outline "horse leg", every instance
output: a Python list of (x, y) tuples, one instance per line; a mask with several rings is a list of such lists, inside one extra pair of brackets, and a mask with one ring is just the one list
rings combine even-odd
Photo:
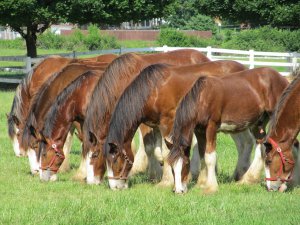
[(251, 154), (253, 146), (254, 146), (255, 140), (248, 128), (247, 130), (235, 134), (231, 134), (231, 136), (235, 143), (236, 147), (238, 151), (238, 161), (233, 175), (233, 179), (236, 181), (240, 180), (244, 174), (245, 174), (249, 167), (250, 163)]
[(145, 164), (147, 167), (147, 172), (149, 179), (154, 180), (160, 180), (162, 176), (162, 170), (160, 162), (157, 160), (156, 155), (157, 151), (161, 156), (162, 149), (161, 151), (161, 139), (159, 131), (153, 129), (144, 125), (143, 124), (143, 129), (141, 129), (143, 134), (143, 141), (147, 158), (147, 160)]
[(65, 158), (62, 164), (59, 169), (59, 172), (66, 172), (70, 170), (70, 152), (72, 144), (73, 136), (75, 128), (72, 125), (72, 127), (68, 133), (66, 140), (63, 147), (63, 150)]
[[(137, 151), (136, 152), (134, 161), (133, 166), (130, 172), (130, 176), (132, 176), (139, 173), (145, 172), (147, 169), (148, 160), (147, 157), (145, 150), (144, 142), (143, 139), (143, 135), (141, 130), (140, 128), (136, 131), (138, 132), (139, 140), (139, 147)], [(131, 143), (134, 143), (134, 139), (133, 142)], [(132, 148), (133, 150), (133, 147)]]
[(293, 151), (295, 162), (294, 172), (293, 179), (293, 183), (296, 187), (296, 185), (300, 185), (300, 156), (299, 143), (297, 143), (296, 147), (294, 144)]
[(86, 165), (87, 161), (86, 163), (86, 157), (83, 156), (83, 153), (81, 156), (81, 160), (80, 165), (75, 174), (73, 177), (73, 180), (82, 181), (85, 179), (86, 179), (87, 174)]
[(158, 185), (158, 186), (165, 187), (173, 186), (174, 184), (174, 179), (172, 171), (172, 167), (170, 165), (168, 161), (168, 158), (170, 151), (167, 146), (164, 140), (162, 140), (162, 150), (163, 166), (163, 172), (162, 179)]
[(193, 151), (193, 152), (190, 165), (190, 170), (192, 177), (193, 180), (195, 180), (197, 179), (199, 175), (200, 165), (200, 156), (199, 154), (197, 140), (195, 135), (194, 134), (192, 143), (191, 148)]
[(255, 154), (255, 155), (253, 160), (249, 168), (242, 178), (239, 183), (242, 184), (249, 184), (258, 183), (260, 180), (261, 171), (263, 170), (264, 164), (262, 156), (262, 144), (258, 143), (257, 145), (256, 143)]
[(197, 129), (196, 128), (195, 132), (197, 140), (198, 150), (198, 152), (200, 160), (200, 170), (198, 178), (197, 183), (196, 185), (201, 188), (204, 188), (207, 181), (207, 167), (204, 159), (206, 142), (206, 134), (203, 132)]
[(215, 193), (218, 189), (218, 185), (216, 175), (216, 164), (217, 160), (216, 147), (216, 143), (217, 127), (215, 123), (211, 121), (209, 121), (206, 130), (206, 142), (204, 159), (207, 167), (207, 178), (203, 193), (208, 194)]

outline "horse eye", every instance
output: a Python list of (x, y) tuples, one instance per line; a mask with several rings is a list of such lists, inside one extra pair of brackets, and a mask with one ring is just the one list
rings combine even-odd
[(265, 151), (267, 155), (272, 149), (272, 145), (270, 143), (266, 142), (264, 144), (265, 147)]

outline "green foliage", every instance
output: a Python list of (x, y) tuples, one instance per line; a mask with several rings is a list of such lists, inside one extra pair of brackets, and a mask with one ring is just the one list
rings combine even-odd
[(24, 41), (20, 38), (18, 38), (14, 40), (0, 40), (0, 49), (25, 49), (25, 45)]
[(246, 50), (253, 49), (259, 51), (275, 51), (279, 52), (292, 51), (300, 51), (300, 31), (295, 31), (281, 30), (267, 26), (257, 29), (246, 30), (239, 32), (231, 33), (229, 38), (228, 36), (228, 41), (222, 43), (222, 47), (225, 48)]
[(170, 28), (166, 29), (162, 29), (157, 40), (160, 46), (161, 45), (173, 46), (190, 47), (205, 47), (208, 45), (214, 45), (213, 41), (210, 39), (204, 39), (193, 36), (191, 36), (187, 35), (180, 31), (173, 29), (168, 29)]
[(168, 9), (169, 11), (169, 16), (166, 17), (167, 25), (166, 27), (175, 28), (183, 30), (194, 30), (207, 31), (209, 30), (216, 34), (217, 29), (215, 23), (211, 17), (203, 15), (202, 14), (198, 9), (197, 4), (197, 0), (191, 0), (187, 1), (183, 0), (176, 0), (174, 4)]
[(214, 17), (219, 17), (224, 20), (228, 20), (234, 22), (238, 22), (249, 23), (254, 26), (261, 25), (271, 25), (276, 27), (285, 26), (300, 27), (299, 18), (300, 5), (300, 1), (291, 0), (277, 1), (255, 0), (250, 1), (234, 0), (229, 1), (219, 0), (213, 0), (209, 1), (205, 0), (198, 0), (198, 10), (199, 10), (207, 15)]
[(65, 38), (63, 36), (57, 35), (51, 32), (52, 31), (48, 31), (38, 37), (37, 45), (39, 48), (46, 49), (59, 49), (63, 48), (65, 42)]
[(217, 30), (217, 27), (215, 23), (212, 19), (213, 18), (204, 15), (198, 14), (192, 17), (188, 20), (183, 28), (187, 30), (191, 30), (208, 31), (212, 31), (213, 34), (216, 34)]
[(99, 30), (96, 25), (92, 25), (88, 27), (89, 34), (85, 35), (79, 30), (75, 30), (75, 32), (69, 36), (62, 36), (49, 32), (43, 34), (38, 37), (38, 42), (37, 46), (42, 49), (64, 49), (73, 51), (85, 51), (90, 50), (109, 49), (118, 48), (120, 47), (115, 37), (107, 35), (101, 35)]

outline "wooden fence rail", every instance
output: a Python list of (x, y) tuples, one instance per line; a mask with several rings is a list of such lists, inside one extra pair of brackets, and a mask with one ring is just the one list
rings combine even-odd
[[(235, 60), (245, 65), (248, 65), (250, 69), (256, 66), (266, 66), (281, 67), (285, 67), (288, 69), (284, 72), (279, 72), (284, 76), (289, 74), (298, 67), (300, 66), (300, 53), (294, 52), (281, 53), (279, 52), (262, 52), (251, 50), (247, 51), (243, 50), (220, 49), (209, 46), (205, 48), (188, 48), (190, 49), (194, 49), (204, 53), (212, 60), (226, 59), (230, 58)], [(113, 53), (114, 54), (120, 54), (128, 52), (165, 52), (180, 49), (186, 49), (186, 47), (172, 47), (165, 46), (161, 47), (135, 48), (124, 48), (108, 50), (100, 50), (85, 52), (76, 52), (56, 54), (65, 57), (76, 58), (80, 56), (87, 55), (96, 55)], [(31, 70), (33, 65), (49, 55), (43, 55), (36, 58), (32, 58), (24, 56), (4, 56), (0, 57), (0, 61), (13, 61), (24, 62), (25, 66), (22, 73), (27, 73)], [(284, 62), (269, 61), (269, 59), (284, 59)], [(7, 82), (7, 78), (0, 78), (0, 82)], [(258, 60), (262, 58), (268, 59), (268, 61), (264, 61)], [(12, 82), (16, 82), (15, 78)], [(17, 80), (20, 82), (20, 79)]]

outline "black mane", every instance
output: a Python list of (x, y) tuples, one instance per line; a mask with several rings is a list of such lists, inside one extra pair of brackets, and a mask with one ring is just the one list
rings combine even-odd
[(112, 141), (117, 143), (122, 144), (128, 131), (129, 130), (139, 125), (143, 116), (143, 109), (153, 89), (157, 87), (159, 82), (164, 81), (168, 74), (163, 70), (168, 66), (163, 64), (155, 64), (147, 67), (140, 73), (137, 77), (125, 90), (119, 100), (115, 108), (112, 116), (110, 121), (108, 137), (107, 137), (105, 146)]

